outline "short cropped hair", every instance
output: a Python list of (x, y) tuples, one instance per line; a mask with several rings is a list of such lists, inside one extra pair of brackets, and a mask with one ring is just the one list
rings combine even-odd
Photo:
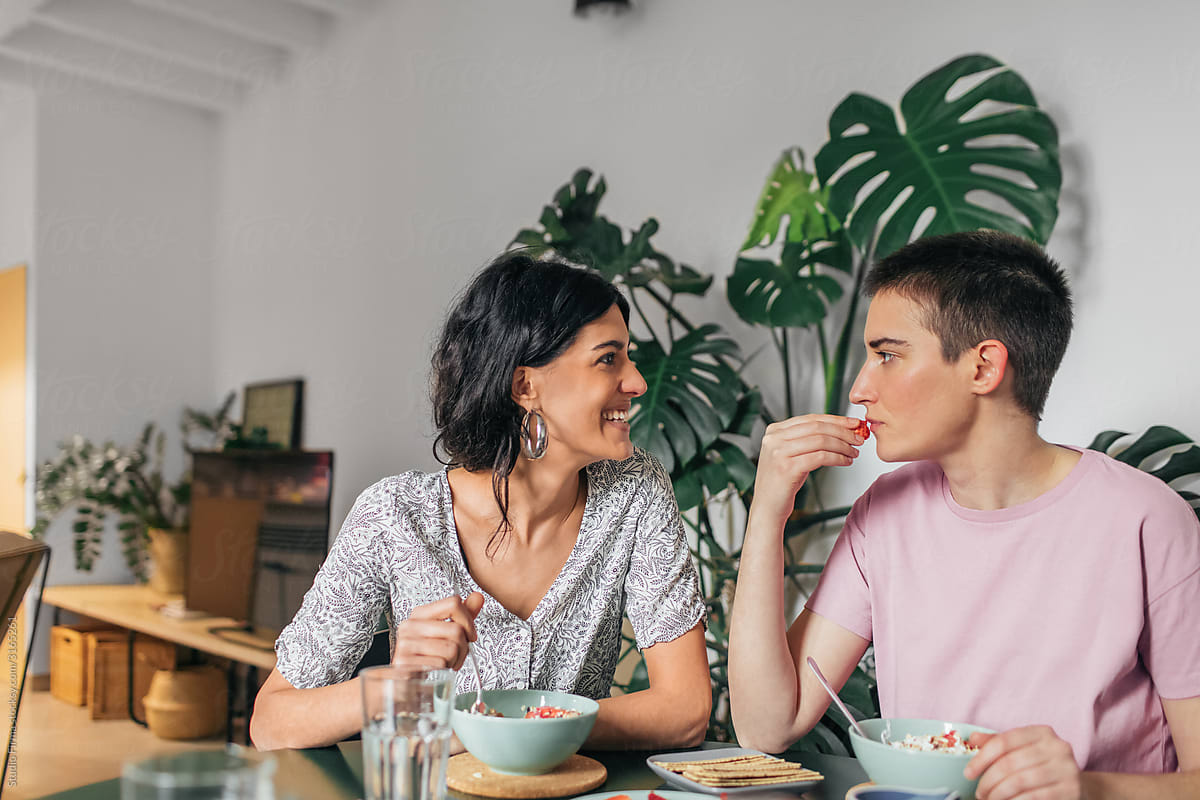
[(983, 340), (996, 339), (1007, 347), (1016, 403), (1039, 421), (1051, 386), (1068, 344), (1072, 327), (1072, 300), (1063, 270), (1037, 244), (1005, 232), (982, 230), (921, 238), (881, 260), (866, 276), (862, 290), (869, 298), (883, 291), (894, 291), (922, 305), (925, 311), (924, 325), (941, 341), (943, 356), (949, 363)]

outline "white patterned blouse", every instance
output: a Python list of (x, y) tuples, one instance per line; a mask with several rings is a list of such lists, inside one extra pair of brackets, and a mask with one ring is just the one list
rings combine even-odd
[[(515, 616), (480, 588), (467, 571), (457, 537), (447, 473), (407, 473), (382, 480), (360, 494), (294, 620), (281, 632), (276, 644), (279, 672), (297, 689), (341, 683), (349, 678), (369, 645), (381, 613), (390, 612), (390, 621), (406, 619), (413, 608), (456, 593), (483, 592), (486, 601), (476, 621), (476, 648), (485, 688), (531, 688), (567, 691), (595, 698), (608, 697), (619, 652), (622, 612), (629, 617), (639, 648), (675, 639), (705, 619), (705, 608), (669, 477), (654, 456), (637, 449), (632, 457), (622, 462), (604, 461), (587, 466), (587, 499), (578, 538), (562, 570), (527, 621)], [(474, 678), (464, 669), (458, 675), (458, 691), (474, 689)]]

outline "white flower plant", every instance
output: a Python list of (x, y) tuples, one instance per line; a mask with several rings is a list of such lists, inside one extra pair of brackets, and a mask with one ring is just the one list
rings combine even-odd
[[(139, 581), (148, 579), (148, 528), (187, 529), (191, 490), (190, 467), (172, 484), (162, 476), (167, 435), (149, 422), (133, 446), (119, 446), (110, 441), (98, 446), (79, 434), (61, 443), (58, 455), (38, 466), (35, 493), (36, 520), (30, 534), (41, 539), (54, 519), (71, 508), (75, 513), (73, 528), (76, 569), (90, 572), (100, 552), (109, 514), (115, 514), (124, 560)], [(199, 446), (219, 449), (235, 432), (229, 414), (236, 395), (231, 391), (217, 410), (211, 414), (185, 408), (181, 416), (180, 428), (186, 452), (196, 445), (192, 437), (201, 435)]]

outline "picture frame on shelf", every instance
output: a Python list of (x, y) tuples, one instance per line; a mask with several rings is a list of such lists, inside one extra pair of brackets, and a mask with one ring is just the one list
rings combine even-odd
[(249, 435), (258, 427), (267, 431), (267, 441), (290, 450), (299, 450), (302, 445), (303, 379), (295, 378), (247, 384), (244, 389), (242, 429)]

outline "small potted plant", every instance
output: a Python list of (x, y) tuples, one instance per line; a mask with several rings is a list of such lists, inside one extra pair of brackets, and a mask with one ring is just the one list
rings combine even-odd
[[(59, 454), (39, 466), (36, 481), (36, 520), (30, 534), (40, 539), (56, 516), (71, 508), (76, 513), (73, 526), (76, 569), (90, 572), (101, 549), (109, 515), (116, 515), (124, 559), (139, 581), (149, 580), (154, 589), (167, 594), (181, 593), (186, 572), (187, 533), (191, 486), (190, 468), (176, 482), (168, 482), (162, 472), (167, 436), (152, 422), (147, 424), (133, 446), (121, 446), (108, 442), (98, 446), (79, 434), (61, 443)], [(222, 447), (234, 431), (229, 416), (235, 395), (232, 391), (213, 414), (184, 408), (180, 426), (185, 450)]]

